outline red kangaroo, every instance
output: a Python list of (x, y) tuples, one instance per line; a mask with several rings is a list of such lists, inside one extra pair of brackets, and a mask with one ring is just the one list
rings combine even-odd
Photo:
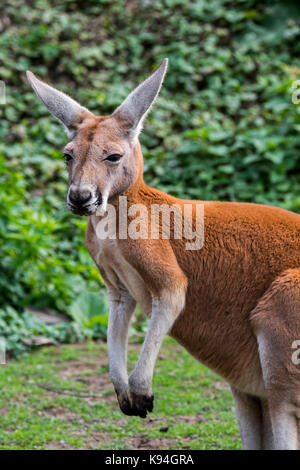
[[(138, 86), (110, 116), (98, 117), (66, 95), (36, 78), (31, 71), (27, 73), (28, 79), (35, 92), (49, 110), (64, 126), (70, 140), (64, 150), (69, 174), (68, 207), (73, 213), (89, 216), (86, 238), (86, 245), (107, 286), (110, 306), (108, 332), (108, 349), (110, 372), (121, 410), (126, 414), (144, 417), (153, 409), (152, 379), (156, 359), (164, 337), (169, 333), (197, 359), (220, 375), (230, 384), (235, 401), (243, 449), (298, 449), (300, 442), (299, 422), (300, 416), (300, 366), (295, 349), (300, 342), (300, 215), (275, 207), (246, 203), (201, 201), (204, 211), (204, 242), (201, 249), (186, 249), (186, 240), (174, 236), (177, 218), (173, 216), (169, 238), (163, 237), (162, 221), (156, 237), (121, 237), (119, 228), (115, 236), (102, 239), (97, 234), (97, 227), (105, 216), (108, 205), (114, 208), (117, 220), (120, 221), (120, 196), (126, 197), (128, 208), (127, 222), (133, 221), (130, 209), (138, 205), (143, 207), (142, 218), (150, 214), (153, 204), (183, 208), (188, 203), (192, 206), (193, 228), (196, 223), (196, 206), (201, 202), (181, 200), (148, 186), (143, 179), (143, 157), (138, 137), (144, 119), (159, 92), (167, 67), (166, 58), (157, 70)], [(128, 378), (126, 363), (128, 328), (137, 302), (150, 319), (149, 326), (136, 367)]]

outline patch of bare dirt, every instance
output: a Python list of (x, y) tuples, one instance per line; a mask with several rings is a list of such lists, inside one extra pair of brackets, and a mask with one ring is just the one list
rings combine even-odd
[(177, 417), (173, 419), (174, 424), (179, 422), (189, 424), (197, 424), (208, 421), (205, 418), (200, 415), (189, 415), (185, 416), (183, 415), (181, 416), (175, 416)]
[(101, 432), (95, 432), (91, 434), (87, 434), (85, 430), (79, 430), (71, 433), (75, 436), (82, 437), (85, 443), (84, 447), (75, 447), (71, 445), (67, 442), (63, 440), (56, 440), (48, 442), (44, 447), (48, 450), (90, 450), (99, 448), (102, 444), (111, 440), (111, 436), (107, 433)]
[(160, 450), (165, 449), (172, 450), (174, 447), (174, 440), (165, 437), (157, 438), (149, 438), (143, 435), (138, 435), (127, 440), (128, 447), (132, 450), (154, 450), (158, 449)]
[(46, 408), (45, 408), (41, 411), (36, 412), (39, 415), (45, 415), (51, 417), (55, 417), (55, 418), (67, 421), (80, 421), (80, 418), (74, 414), (69, 411), (68, 409), (61, 406), (50, 406)]
[(45, 448), (48, 450), (75, 450), (75, 448), (69, 444), (62, 440), (57, 440), (49, 442), (45, 445)]
[[(78, 390), (78, 394), (86, 394), (92, 396), (83, 396), (83, 399), (88, 403), (94, 403), (97, 399), (101, 401), (110, 402), (115, 398), (115, 394), (113, 388), (109, 375), (107, 371), (108, 367), (107, 358), (104, 354), (96, 357), (92, 357), (87, 360), (87, 358), (79, 358), (74, 360), (70, 360), (68, 364), (68, 368), (60, 371), (58, 374), (61, 379), (71, 381), (78, 382), (84, 384), (85, 388), (81, 390)], [(99, 369), (104, 368), (103, 373), (99, 374)], [(69, 395), (72, 395), (71, 391)]]
[(163, 428), (167, 427), (167, 428), (172, 426), (174, 424), (180, 423), (193, 424), (197, 424), (208, 421), (202, 416), (200, 415), (179, 415), (172, 418), (173, 419), (168, 419), (168, 423), (165, 423), (163, 418), (162, 417), (154, 418), (150, 418), (144, 423), (148, 425), (147, 426)]
[[(137, 435), (137, 436), (127, 439), (126, 442), (128, 446), (131, 450), (165, 450), (163, 449), (172, 450), (176, 450), (176, 446), (177, 440), (176, 438), (160, 437), (155, 438), (151, 438), (145, 435)], [(182, 448), (189, 449), (189, 439), (184, 439)]]
[[(83, 430), (78, 430), (71, 433), (75, 436), (76, 436), (84, 438), (85, 444), (84, 448), (82, 449), (94, 449), (98, 448), (104, 443), (111, 441), (111, 437), (109, 433), (96, 431), (89, 433), (87, 431)], [(88, 430), (88, 426), (86, 429)]]

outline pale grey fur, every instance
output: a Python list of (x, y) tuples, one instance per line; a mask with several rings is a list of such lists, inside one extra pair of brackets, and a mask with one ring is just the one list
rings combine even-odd
[(136, 139), (142, 128), (143, 121), (155, 100), (160, 90), (168, 65), (168, 60), (166, 57), (156, 71), (151, 75), (134, 90), (133, 90), (123, 102), (115, 111), (112, 115), (117, 115), (123, 119), (130, 122), (131, 126), (131, 138)]
[(28, 71), (26, 73), (28, 80), (37, 96), (45, 105), (48, 109), (65, 127), (69, 136), (72, 132), (71, 128), (79, 113), (83, 111), (89, 111), (78, 103), (67, 95), (60, 91), (39, 80), (32, 72)]

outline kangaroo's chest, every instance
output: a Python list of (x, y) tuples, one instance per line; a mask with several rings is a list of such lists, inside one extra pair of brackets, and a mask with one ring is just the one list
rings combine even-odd
[(97, 266), (105, 282), (119, 292), (126, 289), (141, 307), (144, 312), (148, 315), (151, 313), (152, 299), (150, 292), (139, 273), (135, 269), (125, 258), (118, 245), (118, 241), (113, 239), (106, 239), (104, 240), (97, 238), (96, 234), (93, 230), (89, 235), (87, 242), (87, 247)]

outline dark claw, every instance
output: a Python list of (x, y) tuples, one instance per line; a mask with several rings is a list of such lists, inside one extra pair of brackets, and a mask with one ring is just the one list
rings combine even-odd
[(138, 416), (143, 419), (147, 417), (147, 412), (152, 412), (153, 408), (153, 403), (154, 397), (153, 395), (149, 396), (133, 394), (132, 392), (131, 397), (131, 403), (128, 399), (124, 399), (118, 396), (119, 403), (121, 411), (126, 415), (133, 416)]
[(133, 407), (135, 408), (137, 412), (136, 414), (142, 418), (146, 418), (147, 414), (147, 412), (152, 412), (153, 408), (153, 403), (154, 397), (152, 394), (151, 396), (139, 395), (133, 393), (132, 396)]

